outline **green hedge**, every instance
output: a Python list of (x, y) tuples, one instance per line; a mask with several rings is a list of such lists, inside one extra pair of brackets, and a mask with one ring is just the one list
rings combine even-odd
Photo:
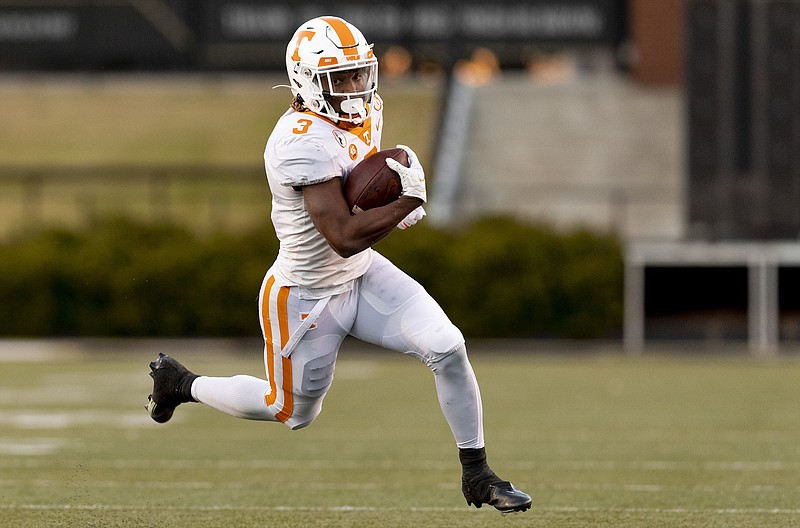
[[(196, 235), (183, 226), (153, 225), (118, 218), (101, 220), (80, 231), (47, 230), (0, 244), (0, 336), (256, 336), (260, 333), (257, 314), (257, 295), (262, 277), (277, 253), (277, 242), (270, 227), (241, 234)], [(606, 337), (618, 334), (622, 311), (622, 265), (620, 244), (614, 237), (579, 231), (563, 234), (544, 228), (527, 226), (504, 218), (484, 219), (456, 231), (439, 231), (422, 224), (403, 232), (395, 232), (376, 248), (422, 283), (468, 337)]]

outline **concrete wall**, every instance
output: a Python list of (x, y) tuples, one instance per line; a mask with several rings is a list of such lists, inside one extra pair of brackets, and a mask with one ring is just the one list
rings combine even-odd
[(461, 218), (489, 212), (510, 213), (525, 219), (542, 220), (564, 227), (584, 225), (594, 229), (615, 230), (624, 238), (677, 238), (685, 233), (684, 99), (681, 89), (643, 87), (616, 73), (603, 72), (552, 85), (537, 85), (526, 75), (508, 76), (475, 88), (474, 106), (455, 209)]

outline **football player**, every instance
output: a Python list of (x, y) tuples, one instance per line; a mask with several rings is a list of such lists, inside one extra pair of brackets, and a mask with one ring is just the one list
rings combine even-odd
[(265, 166), (272, 197), (272, 220), (280, 245), (278, 257), (263, 279), (259, 299), (259, 312), (264, 340), (265, 379), (244, 375), (229, 377), (198, 376), (164, 353), (150, 364), (154, 384), (147, 408), (154, 421), (167, 422), (179, 404), (197, 401), (239, 418), (280, 422), (295, 430), (309, 425), (321, 411), (324, 398), (332, 383), (338, 350), (346, 335), (418, 358), (432, 370), (440, 406), (454, 436), (462, 466), (462, 490), (468, 504), (489, 504), (504, 512), (528, 510), (532, 498), (495, 474), (488, 466), (485, 453), (481, 397), (462, 335), (423, 287), (370, 247), (396, 229), (410, 227), (423, 217), (426, 192), (424, 171), (413, 151), (406, 146), (410, 168), (388, 158), (387, 164), (401, 176), (402, 196), (387, 205), (351, 215), (343, 195), (341, 180), (356, 164), (379, 149), (383, 127), (383, 102), (377, 93), (378, 65), (371, 46), (356, 27), (339, 18), (327, 16), (310, 20), (298, 28), (287, 47), (286, 62), (293, 99), (289, 110), (279, 119), (265, 146)]

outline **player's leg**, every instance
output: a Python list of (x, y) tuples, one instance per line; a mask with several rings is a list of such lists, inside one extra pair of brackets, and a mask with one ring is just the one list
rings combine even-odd
[[(281, 356), (281, 349), (302, 324), (304, 316), (313, 309), (318, 301), (299, 300), (296, 288), (276, 285), (273, 276), (269, 273), (263, 282), (259, 298), (259, 309), (265, 344), (264, 357), (267, 380), (247, 375), (224, 377), (199, 376), (192, 374), (191, 392), (182, 401), (198, 401), (238, 418), (281, 422), (294, 429), (309, 425), (320, 412), (323, 399), (332, 381), (337, 351), (347, 331), (338, 321), (347, 321), (347, 313), (333, 314), (332, 310), (344, 311), (349, 305), (353, 311), (356, 303), (349, 302), (346, 294), (328, 303), (311, 329), (307, 331), (288, 358)], [(180, 365), (170, 357), (170, 362)]]
[[(339, 348), (354, 320), (357, 307), (355, 294), (352, 290), (323, 300), (299, 300), (297, 288), (268, 288), (270, 298), (262, 303), (262, 311), (269, 310), (269, 317), (262, 317), (266, 345), (265, 352), (265, 363), (271, 386), (267, 399), (268, 405), (278, 420), (294, 430), (309, 425), (320, 413), (324, 398), (332, 383)], [(303, 324), (302, 337), (294, 346), (292, 341)], [(281, 350), (285, 350), (291, 346), (290, 359), (281, 354)], [(322, 311), (315, 314), (317, 306), (323, 306)]]
[[(261, 324), (265, 342), (264, 357), (267, 380), (262, 380), (248, 376), (235, 376), (231, 378), (198, 378), (193, 385), (197, 400), (237, 417), (281, 422), (294, 430), (309, 425), (320, 413), (323, 400), (332, 382), (338, 350), (354, 316), (355, 303), (347, 293), (331, 298), (309, 328), (303, 327), (303, 323), (320, 300), (300, 300), (297, 287), (279, 286), (269, 272), (263, 283), (259, 300)], [(281, 354), (299, 330), (303, 336), (292, 349), (288, 358)]]
[[(227, 377), (200, 376), (190, 372), (175, 359), (160, 353), (159, 358), (150, 365), (154, 382), (153, 393), (149, 396), (148, 411), (154, 420), (161, 423), (168, 421), (172, 416), (175, 407), (181, 403), (200, 402), (233, 416), (246, 419), (276, 421), (275, 415), (266, 405), (264, 396), (270, 392), (270, 385), (268, 381), (247, 375), (239, 375)], [(270, 274), (263, 281), (260, 294), (260, 300), (264, 299), (265, 290)]]
[(274, 416), (267, 412), (263, 396), (270, 386), (266, 381), (247, 375), (238, 375), (230, 377), (220, 377), (200, 376), (189, 371), (175, 359), (164, 354), (159, 354), (159, 358), (150, 364), (154, 381), (153, 391), (148, 398), (147, 410), (152, 418), (161, 424), (171, 419), (175, 408), (182, 403), (201, 402), (233, 416), (241, 418), (259, 420), (274, 420)]
[[(270, 377), (266, 380), (248, 375), (237, 375), (226, 377), (199, 376), (190, 372), (173, 358), (162, 354), (151, 365), (154, 387), (153, 392), (148, 398), (147, 410), (155, 421), (163, 423), (171, 418), (176, 407), (182, 403), (199, 402), (235, 417), (244, 419), (281, 422), (294, 429), (310, 424), (319, 413), (324, 395), (329, 385), (323, 384), (331, 379), (337, 350), (316, 356), (318, 351), (314, 344), (310, 347), (300, 344), (291, 359), (284, 358), (269, 345), (265, 349), (265, 359)], [(304, 393), (301, 388), (304, 378), (312, 380), (313, 387), (306, 386)], [(293, 383), (294, 373), (300, 373), (298, 381)], [(340, 343), (342, 338), (336, 338), (332, 343)]]
[(462, 334), (452, 323), (434, 299), (416, 282), (380, 255), (376, 255), (372, 265), (360, 283), (358, 315), (351, 333), (360, 339), (394, 350), (416, 356), (433, 371), (440, 406), (458, 446), (462, 470), (462, 488), (468, 503), (479, 507), (485, 502), (503, 511), (522, 511), (530, 507), (530, 497), (496, 476), (487, 465), (484, 443), (482, 405), (479, 387), (468, 357)]
[(393, 350), (415, 356), (427, 365), (433, 372), (441, 408), (460, 448), (480, 448), (484, 443), (480, 390), (467, 356), (462, 334), (450, 321), (438, 305), (420, 285), (382, 256), (376, 254), (372, 265), (361, 281), (359, 289), (359, 311), (350, 334), (360, 339)]

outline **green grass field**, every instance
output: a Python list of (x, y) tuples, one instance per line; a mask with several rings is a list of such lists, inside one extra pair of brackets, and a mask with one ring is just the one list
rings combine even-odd
[[(457, 453), (437, 404), (430, 372), (414, 359), (344, 347), (323, 415), (308, 429), (294, 432), (276, 424), (240, 421), (199, 405), (182, 406), (168, 425), (152, 424), (143, 408), (150, 386), (147, 364), (162, 347), (150, 342), (127, 344), (104, 341), (60, 343), (65, 352), (52, 352), (48, 342), (0, 342), (0, 526), (24, 528), (51, 526), (285, 527), (540, 527), (771, 527), (800, 525), (800, 427), (798, 416), (800, 361), (795, 357), (762, 363), (745, 357), (696, 356), (628, 358), (613, 352), (590, 354), (530, 354), (493, 351), (481, 344), (472, 347), (473, 363), (482, 387), (490, 461), (496, 470), (535, 497), (532, 511), (504, 517), (491, 508), (468, 508), (460, 495)], [(221, 375), (247, 373), (263, 375), (258, 345), (245, 350), (222, 343), (193, 353), (182, 347), (173, 354), (197, 372)]]

